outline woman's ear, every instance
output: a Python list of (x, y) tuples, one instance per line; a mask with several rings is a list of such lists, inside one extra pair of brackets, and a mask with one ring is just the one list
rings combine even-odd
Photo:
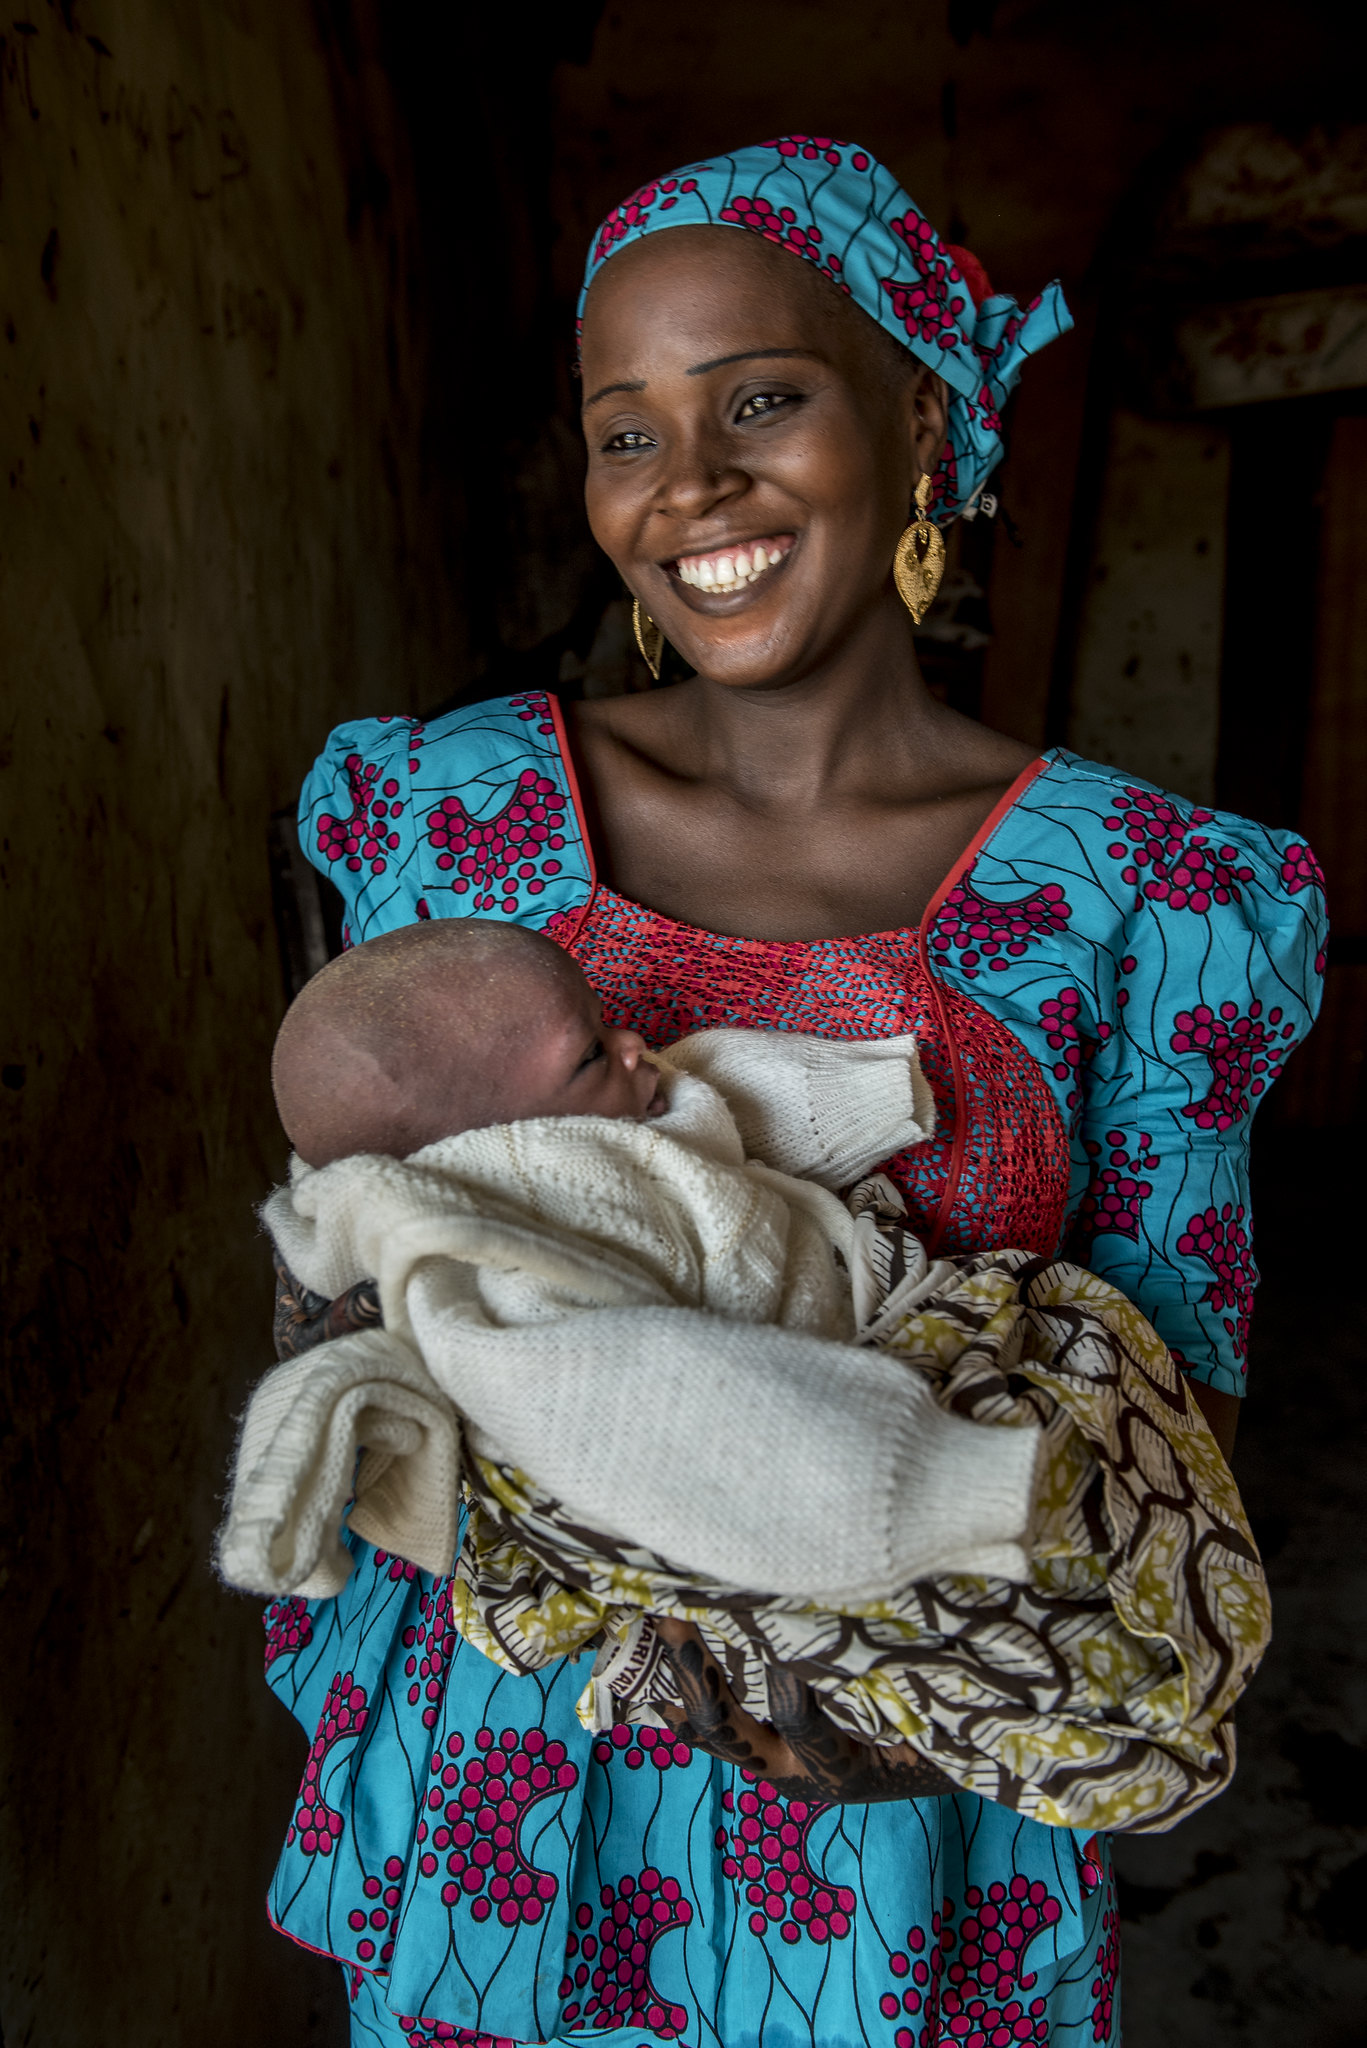
[(917, 475), (933, 475), (941, 460), (947, 439), (948, 423), (947, 388), (944, 379), (926, 369), (921, 371), (910, 390), (910, 431)]

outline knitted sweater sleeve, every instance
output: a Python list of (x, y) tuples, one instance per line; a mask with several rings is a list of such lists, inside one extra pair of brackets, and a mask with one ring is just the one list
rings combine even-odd
[(881, 1162), (912, 1147), (934, 1134), (934, 1098), (920, 1065), (914, 1035), (869, 1041), (826, 1040), (807, 1033), (732, 1029), (718, 1029), (691, 1035), (667, 1049), (667, 1063), (706, 1081), (723, 1096), (736, 1121), (747, 1154), (788, 1175), (811, 1178), (830, 1191), (847, 1188)]
[(435, 1378), (468, 1419), (475, 1448), (524, 1469), (581, 1517), (706, 1578), (834, 1605), (877, 1598), (928, 1574), (953, 1569), (1021, 1579), (1039, 1431), (979, 1425), (940, 1411), (927, 1387), (886, 1354), (682, 1308), (602, 1310), (539, 1326), (530, 1345), (525, 1332), (472, 1326), (457, 1277), (446, 1261), (418, 1266), (407, 1291), (413, 1332)]

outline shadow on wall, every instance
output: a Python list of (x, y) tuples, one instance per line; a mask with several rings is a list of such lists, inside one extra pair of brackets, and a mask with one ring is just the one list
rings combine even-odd
[(39, 7), (0, 33), (0, 437), (0, 640), (5, 988), (0, 1098), (6, 1317), (1, 1574), (6, 1686), (0, 1808), (0, 2013), (8, 2046), (332, 2043), (344, 2028), (338, 1972), (283, 1945), (265, 1924), (264, 1889), (295, 1795), (304, 1745), (260, 1683), (260, 1616), (216, 1586), (208, 1562), (237, 1408), (269, 1357), (269, 1278), (252, 1207), (284, 1164), (266, 1079), (280, 1001), (264, 855), (268, 815), (288, 799), (325, 728), (357, 707), (400, 710), (445, 688), (462, 652), (415, 415), (424, 377), (413, 171), (365, 11), (113, 1), (102, 9)]

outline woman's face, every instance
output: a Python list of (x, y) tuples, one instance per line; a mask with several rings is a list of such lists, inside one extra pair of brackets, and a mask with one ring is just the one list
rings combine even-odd
[(613, 257), (594, 282), (586, 305), (582, 349), (588, 514), (595, 537), (673, 646), (705, 677), (755, 689), (790, 683), (820, 667), (881, 606), (898, 607), (890, 569), (918, 476), (937, 462), (944, 438), (943, 387), (908, 354), (905, 362), (869, 319), (796, 257), (736, 228), (686, 227), (649, 236)]

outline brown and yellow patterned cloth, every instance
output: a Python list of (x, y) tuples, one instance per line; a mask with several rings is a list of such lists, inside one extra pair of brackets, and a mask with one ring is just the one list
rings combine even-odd
[(1270, 1639), (1266, 1579), (1232, 1478), (1168, 1351), (1139, 1312), (1111, 1286), (1083, 1269), (1012, 1250), (953, 1261), (909, 1309), (897, 1310), (898, 1229), (882, 1223), (880, 1285), (894, 1297), (871, 1336), (931, 1383), (943, 1407), (984, 1422), (1045, 1425), (1027, 1583), (944, 1575), (910, 1585), (897, 1599), (838, 1612), (691, 1580), (651, 1553), (615, 1544), (576, 1522), (522, 1474), (471, 1457), (466, 1467), (469, 1515), (452, 1591), (457, 1628), (496, 1663), (519, 1674), (594, 1647), (599, 1659), (579, 1705), (584, 1721), (659, 1720), (659, 1706), (677, 1701), (668, 1661), (652, 1654), (650, 1615), (675, 1615), (696, 1623), (749, 1711), (766, 1716), (766, 1666), (789, 1665), (815, 1690), (832, 1720), (872, 1743), (909, 1742), (962, 1787), (1050, 1825), (1135, 1832), (1167, 1829), (1220, 1791), (1234, 1770), (1233, 1709)]

